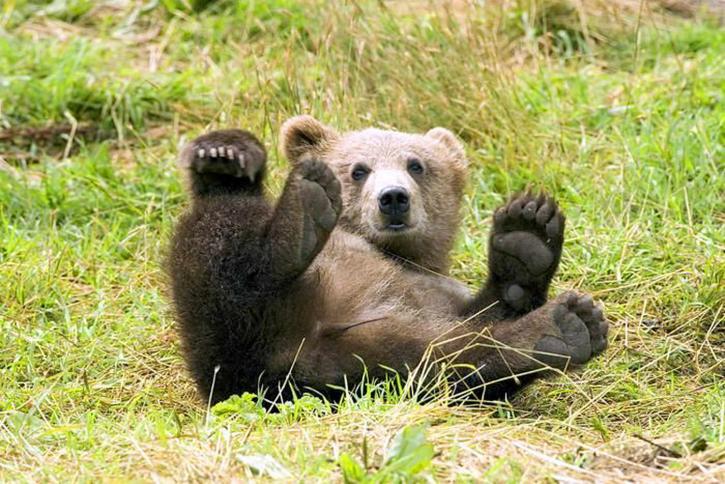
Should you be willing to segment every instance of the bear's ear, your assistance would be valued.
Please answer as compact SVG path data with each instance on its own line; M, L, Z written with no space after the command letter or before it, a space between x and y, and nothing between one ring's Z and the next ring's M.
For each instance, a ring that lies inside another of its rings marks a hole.
M427 132L425 136L432 138L441 143L445 147L447 148L451 155L453 160L465 167L467 165L467 161L463 144L450 130L440 127L435 127Z
M281 129L280 141L282 150L289 161L294 164L304 157L309 155L319 157L324 153L330 149L332 145L339 139L338 133L333 129L321 123L311 116L306 115L302 115L291 118L284 123Z

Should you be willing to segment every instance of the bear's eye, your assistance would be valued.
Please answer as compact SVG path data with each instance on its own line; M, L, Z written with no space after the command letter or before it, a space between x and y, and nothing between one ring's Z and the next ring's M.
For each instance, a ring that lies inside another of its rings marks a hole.
M355 165L351 173L352 180L359 181L366 177L370 171L368 167L364 165L359 164Z
M413 174L418 175L422 174L424 172L424 168L422 163L421 162L421 161L415 158L412 158L408 160L408 165L407 167L409 172Z

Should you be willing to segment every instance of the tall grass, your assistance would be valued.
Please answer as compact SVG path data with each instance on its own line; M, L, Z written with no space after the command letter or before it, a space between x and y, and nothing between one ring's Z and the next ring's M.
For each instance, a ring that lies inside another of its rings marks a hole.
M489 481L543 479L721 480L725 475L724 297L725 253L723 50L725 36L716 16L694 8L673 16L672 2L524 0L501 2L338 2L212 2L203 9L183 0L106 2L12 0L0 8L0 480L194 479L407 480L421 479ZM532 184L555 194L568 216L568 237L555 291L576 287L603 300L613 327L609 351L581 371L536 383L511 402L477 408L451 406L445 398L416 403L411 381L349 382L350 393L338 407L306 394L268 415L251 394L233 399L207 413L185 374L168 308L160 263L171 227L186 203L173 160L181 142L211 127L242 126L259 133L271 150L271 191L279 191L288 166L276 150L280 122L297 113L310 113L344 130L373 126L421 132L439 124L453 130L465 141L473 169L465 200L464 227L454 254L454 275L476 287L486 277L486 239L491 211L512 192Z

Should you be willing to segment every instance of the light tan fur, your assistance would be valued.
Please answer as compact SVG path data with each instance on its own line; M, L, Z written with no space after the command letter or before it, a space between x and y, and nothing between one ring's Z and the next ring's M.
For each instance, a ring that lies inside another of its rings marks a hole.
M463 146L451 132L443 128L436 128L423 135L371 129L340 134L309 116L299 116L289 120L282 127L281 148L293 165L309 157L320 159L333 169L342 185L343 212L328 241L313 263L296 284L291 306L296 308L299 321L290 325L297 328L280 341L279 351L274 351L270 367L280 370L291 366L296 355L298 371L313 367L320 373L306 378L328 380L340 374L342 362L358 367L362 362L350 357L351 349L364 348L377 349L379 354L357 355L368 361L386 361L392 347L412 366L421 358L420 349L427 344L404 344L416 340L431 341L431 328L438 327L440 334L450 330L450 319L460 313L473 296L465 285L446 276L449 268L448 255L455 239L460 219L460 201L466 180L467 162ZM403 186L411 193L411 228L401 234L386 233L380 226L377 201L380 190L390 185ZM374 327L384 326L393 319L398 329L399 345L385 336L389 346L374 343L379 336ZM406 171L406 162L414 157L424 164L426 175L417 180ZM361 162L372 170L364 183L354 182L350 171ZM303 349L298 355L300 337L304 338ZM391 254L404 257L403 264ZM326 341L330 347L321 350ZM408 356L403 348L411 348Z
M467 159L462 145L451 132L443 128L434 128L424 135L372 129L340 134L309 116L299 116L289 119L282 127L282 150L293 164L308 157L320 159L333 169L342 184L343 210L336 231L343 230L360 235L373 245L383 250L387 249L413 263L440 274L447 274L449 267L448 256L453 245L460 221L460 202L467 175ZM391 185L404 186L411 194L411 228L401 234L392 234L382 231L377 201L381 189ZM414 157L424 164L426 175L417 181L406 170L406 162ZM352 168L361 163L372 170L364 184L355 182L350 176Z

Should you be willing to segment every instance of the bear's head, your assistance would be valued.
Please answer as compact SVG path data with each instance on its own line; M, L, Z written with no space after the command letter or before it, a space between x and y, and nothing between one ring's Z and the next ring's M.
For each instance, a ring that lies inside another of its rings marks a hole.
M340 133L309 116L297 116L287 121L282 127L281 148L292 165L309 157L320 159L333 169L341 182L344 208L338 224L343 228L360 235L387 253L441 273L448 271L448 255L453 244L460 220L459 210L467 172L467 162L462 144L449 129L435 128L424 134L412 134L376 129Z

